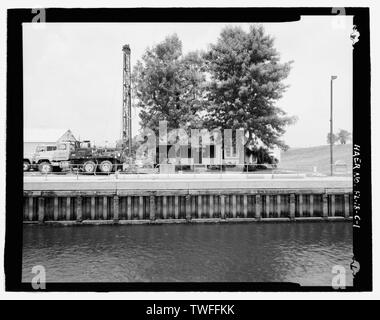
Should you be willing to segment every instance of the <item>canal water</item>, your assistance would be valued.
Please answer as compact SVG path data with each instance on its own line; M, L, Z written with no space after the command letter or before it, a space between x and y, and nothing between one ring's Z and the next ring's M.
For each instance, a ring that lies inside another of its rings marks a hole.
M257 282L295 282L303 285L322 286L331 286L332 272L333 265L341 265L346 268L346 276L347 286L352 285L352 277L349 267L352 257L352 224L348 222L320 222L316 223L254 223L222 224L197 224L93 226L47 226L25 225L23 237L23 282L30 282L34 275L31 271L33 266L41 265L45 268L47 282L146 282L176 281Z

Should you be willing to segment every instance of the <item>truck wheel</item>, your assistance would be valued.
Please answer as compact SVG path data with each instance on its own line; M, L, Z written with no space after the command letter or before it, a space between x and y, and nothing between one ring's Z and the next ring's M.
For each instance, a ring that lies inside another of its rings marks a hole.
M108 173L112 172L112 170L113 166L111 162L107 160L100 162L100 171L104 173Z
M83 164L83 168L84 172L88 173L92 173L94 172L96 168L96 164L92 161L87 161Z
M42 173L48 173L52 172L53 168L51 164L47 162L41 162L38 167L39 171Z
M30 170L31 166L29 162L27 161L23 161L23 171L25 172Z

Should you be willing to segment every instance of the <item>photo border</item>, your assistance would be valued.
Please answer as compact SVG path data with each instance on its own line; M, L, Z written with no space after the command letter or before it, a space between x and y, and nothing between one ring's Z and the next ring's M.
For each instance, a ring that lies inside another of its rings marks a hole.
M348 287L341 291L372 291L372 237L371 172L370 70L370 49L369 8L346 8L345 15L353 15L353 22L360 34L359 41L354 45L353 54L353 146L356 146L353 164L353 210L353 257L352 269L359 270L354 277L353 287ZM21 214L23 203L20 199L23 193L23 174L21 163L21 155L23 151L23 53L22 22L31 23L35 14L31 9L7 9L7 86L6 171L6 225L4 259L5 279L5 291L35 291L29 283L22 283L22 246L23 218ZM46 8L46 23L58 22L63 23L79 22L84 23L175 22L203 22L207 23L218 22L286 22L299 20L301 16L314 15L332 16L337 14L333 8L251 8L238 8L82 8ZM55 283L47 282L45 291L96 291L100 292L117 291L286 291L336 291L332 287L316 286L301 286L289 283L223 282L172 282L94 283Z

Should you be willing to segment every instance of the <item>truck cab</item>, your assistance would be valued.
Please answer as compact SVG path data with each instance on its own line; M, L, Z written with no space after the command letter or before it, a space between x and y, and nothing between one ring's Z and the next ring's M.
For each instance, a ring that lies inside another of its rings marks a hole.
M42 161L47 161L51 162L69 160L69 156L71 151L71 148L70 143L58 143L60 144L52 145L38 146L34 155L34 162L38 164Z
M70 161L70 153L74 147L68 142L63 142L65 143L60 143L52 145L43 145L37 146L36 151L33 156L33 165L38 167L38 170L42 172L49 172L53 171L54 167L58 168L62 168L63 163Z
M56 144L50 145L42 144L44 145L38 145L33 153L26 155L24 155L23 164L23 172L28 171L31 169L36 169L36 168L38 164L42 160L47 160L52 157L51 156L52 152L57 148Z

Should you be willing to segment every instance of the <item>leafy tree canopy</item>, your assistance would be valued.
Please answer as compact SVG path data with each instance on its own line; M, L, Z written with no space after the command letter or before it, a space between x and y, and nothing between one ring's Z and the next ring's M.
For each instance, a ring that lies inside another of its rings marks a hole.
M177 35L175 34L168 37L162 42L152 48L148 48L142 58L142 61L138 61L134 69L132 78L137 105L140 109L141 127L147 127L158 133L159 121L164 120L168 121L168 129L176 129L181 127L186 129L201 127L202 123L201 111L204 109L202 95L204 94L203 85L205 80L203 60L199 52L192 52L186 55L182 54L182 44Z
M182 127L186 129L192 128L219 129L243 129L249 134L248 143L256 144L259 140L269 147L278 146L284 148L288 147L281 139L287 125L292 124L296 119L289 116L275 104L282 96L287 87L283 82L289 74L291 62L281 63L279 54L274 47L274 39L265 33L262 27L251 26L248 32L239 27L227 27L222 30L219 38L215 44L211 44L206 53L192 52L183 56L181 42L176 34L170 36L156 46L147 49L144 55L134 68L133 76L134 92L140 112L141 125L157 132L159 120L167 120L169 129Z
M337 137L339 140L341 144L346 144L351 138L351 133L349 131L342 129L341 128L337 134Z
M281 64L279 54L274 47L274 39L264 33L263 27L251 26L248 32L239 27L228 27L224 28L216 44L211 45L209 51L204 55L207 62L207 70L211 76L208 95L209 104L208 108L207 125L212 128L228 128L235 129L244 128L249 135L248 143L252 143L259 139L269 147L278 146L284 148L288 147L281 139L286 126L294 122L295 118L286 116L285 112L276 105L276 101L280 99L287 86L282 82L289 74L291 62Z
M332 133L332 136L329 132L327 135L327 144L332 144L330 143L335 144L339 139L339 138L336 134Z

